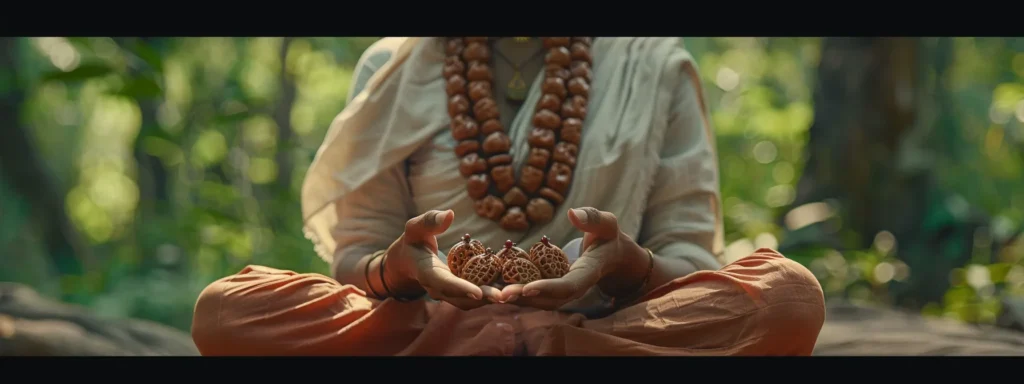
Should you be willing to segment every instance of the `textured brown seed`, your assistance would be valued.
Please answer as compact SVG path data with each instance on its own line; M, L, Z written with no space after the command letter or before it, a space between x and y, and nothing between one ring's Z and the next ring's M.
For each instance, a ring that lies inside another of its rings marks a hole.
M543 278L547 279L558 278L562 277L567 274L570 267L566 254L557 246L550 243L549 239L545 236L540 241L531 247L528 255L529 259L539 270Z
M485 248L481 242L472 239L469 234L465 234L460 242L456 243L450 248L447 254L447 263L450 270L455 276L460 276L462 268L469 259L474 256L485 252Z
M502 268L502 279L507 284L525 284L542 279L541 273L537 266L526 259L522 258L514 258L507 261Z
M528 253L524 250L518 247L510 240L506 240L505 244L502 250L499 251L496 256L497 256L498 264L503 267L506 262L512 259L521 258L528 259Z
M475 285L482 286L489 285L498 279L501 271L499 267L495 256L485 252L474 256L468 259L462 268L460 276L463 279Z

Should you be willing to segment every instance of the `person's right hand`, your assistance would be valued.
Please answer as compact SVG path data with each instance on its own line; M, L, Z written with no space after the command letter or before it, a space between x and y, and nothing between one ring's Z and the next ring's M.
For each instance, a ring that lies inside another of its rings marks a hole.
M477 286L452 274L447 265L438 256L438 244L435 236L445 232L454 220L454 212L450 210L444 211L431 210L406 222L405 232L387 250L385 277L393 295L405 296L411 292L425 292L432 298L447 302L464 310L483 306L489 302L497 302L501 297L501 293L498 289L488 286Z

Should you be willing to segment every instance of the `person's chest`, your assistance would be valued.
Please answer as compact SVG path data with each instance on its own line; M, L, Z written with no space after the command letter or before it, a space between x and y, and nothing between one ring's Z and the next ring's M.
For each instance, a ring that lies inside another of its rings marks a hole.
M581 235L568 221L565 212L570 207L590 206L611 212L623 218L642 214L642 206L650 190L652 177L656 171L659 146L656 132L663 132L668 115L660 112L660 106L652 102L650 85L636 80L635 68L629 68L630 60L595 65L595 74L576 167L573 171L572 183L563 203L557 207L554 219L547 224L536 226L525 232L506 231L495 221L478 216L466 189L467 180L459 172L459 160L454 150L457 143L448 130L441 131L412 155L407 162L408 178L415 208L419 212L435 209L453 209L457 217L449 231L438 237L442 248L467 233L495 248L507 239L530 245L546 235L558 244L564 244ZM540 79L534 77L526 100L519 104L508 102L503 96L504 84L512 75L499 69L495 74L495 90L501 105L502 121L511 140L512 165L518 179L530 149L526 139L531 129L534 108L540 96ZM639 217L625 221L635 223L635 231L639 230ZM533 72L524 66L524 72Z

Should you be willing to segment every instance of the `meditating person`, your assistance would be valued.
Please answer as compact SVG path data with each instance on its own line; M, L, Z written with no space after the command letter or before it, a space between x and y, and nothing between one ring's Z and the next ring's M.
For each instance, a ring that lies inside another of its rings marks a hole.
M192 338L203 355L810 355L825 318L821 285L806 268L767 248L722 267L719 261L723 242L716 150L700 79L692 58L678 38L600 38L578 37L518 38L384 38L364 54L355 73L353 99L334 121L306 176L301 196L306 230L319 255L332 264L332 277L253 265L209 285L196 301ZM565 274L500 283L473 284L458 271L468 249L480 254L535 247L562 248L572 263Z

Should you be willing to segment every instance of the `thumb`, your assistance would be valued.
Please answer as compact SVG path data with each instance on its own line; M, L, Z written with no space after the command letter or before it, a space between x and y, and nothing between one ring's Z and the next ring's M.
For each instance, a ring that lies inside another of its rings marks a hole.
M451 210L440 211L436 210L431 210L421 215L408 220L405 227L404 237L406 241L414 245L430 245L433 249L437 247L435 236L445 232L451 225L454 219L454 212Z
M577 228L597 241L608 241L617 239L619 231L616 216L612 213L601 211L591 207L584 207L570 209L568 215L570 222Z

